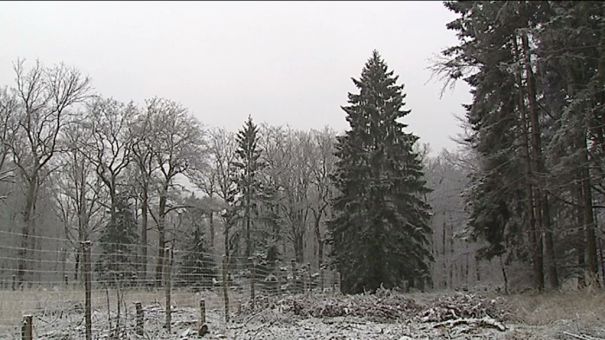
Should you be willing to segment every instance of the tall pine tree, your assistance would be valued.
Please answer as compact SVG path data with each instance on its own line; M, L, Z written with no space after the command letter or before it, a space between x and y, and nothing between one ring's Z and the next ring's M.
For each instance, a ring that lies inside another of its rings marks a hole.
M366 64L359 80L352 79L359 92L355 94L349 93L349 105L341 108L346 112L351 129L338 138L336 149L337 161L334 181L339 193L333 202L334 218L329 222L334 262L341 275L341 290L345 293L357 293L365 291L374 291L380 287L391 288L402 285L405 279L411 284L423 282L429 276L429 264L433 260L428 245L430 208L423 199L428 190L424 181L420 156L412 149L418 137L404 131L407 126L399 120L411 112L405 109L403 85L397 85L397 78L375 50Z

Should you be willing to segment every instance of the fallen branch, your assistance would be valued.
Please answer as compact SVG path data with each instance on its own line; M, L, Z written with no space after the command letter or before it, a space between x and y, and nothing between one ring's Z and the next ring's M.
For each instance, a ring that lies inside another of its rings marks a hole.
M595 338L595 337L578 334L574 334L566 331L563 331L563 334L577 339L584 340L597 340L600 338Z
M450 327L454 327L462 324L466 324L472 326L486 326L497 329L500 331L506 331L506 326L500 322L492 318L488 317L484 317L482 318L466 318L454 319L441 322L435 324L433 328L437 328L445 326Z

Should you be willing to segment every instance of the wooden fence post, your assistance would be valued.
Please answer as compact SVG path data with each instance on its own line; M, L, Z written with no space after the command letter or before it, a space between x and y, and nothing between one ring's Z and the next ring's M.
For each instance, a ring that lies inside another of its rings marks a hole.
M141 302L137 302L135 303L136 315L136 324L135 333L138 335L143 335L144 333L144 313L142 308L142 304Z
M225 255L223 255L222 276L223 286L224 300L225 318L226 322L229 322L229 306L228 285L228 257Z
M199 303L200 309L200 322L201 324L205 324L206 322L206 312L205 301L204 299L200 299Z
M23 317L22 332L22 340L33 340L33 319L32 315L24 315Z
M171 262L172 256L170 248L166 247L164 252L165 256L164 255L165 263L164 261L165 266L164 270L165 282L165 295L166 303L165 312L166 316L165 321L165 327L170 334L171 330Z
M208 327L206 324L206 310L205 301L202 297L199 302L200 310L200 323L198 333L199 336L204 336L208 331Z
M85 324L86 340L92 340L92 330L91 307L91 241L83 241L82 243L84 258L84 270L85 292Z

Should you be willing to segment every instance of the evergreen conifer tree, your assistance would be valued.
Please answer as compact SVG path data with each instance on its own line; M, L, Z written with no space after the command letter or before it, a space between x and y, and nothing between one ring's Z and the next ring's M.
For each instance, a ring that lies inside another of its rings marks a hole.
M472 130L467 142L478 154L480 162L472 174L467 199L470 216L468 226L474 237L486 240L488 244L477 255L487 257L505 256L504 265L514 260L531 263L535 289L558 288L562 279L580 275L580 284L584 273L595 279L598 269L597 244L594 203L598 189L593 184L602 183L602 159L599 155L604 148L603 114L605 67L603 53L605 44L603 24L604 6L599 2L557 2L553 1L483 2L456 1L443 4L459 17L447 25L459 38L458 44L441 52L445 59L436 70L444 73L451 82L461 78L471 86L472 104L467 105L467 121Z
M117 198L116 207L115 223L109 222L101 232L99 243L101 250L101 255L95 266L99 279L109 285L113 285L118 282L129 282L136 273L137 227L133 211L127 196L123 194L119 194Z
M260 249L259 224L259 205L264 196L259 174L264 165L260 158L261 156L261 150L258 146L259 137L258 134L258 128L249 116L242 129L237 134L237 139L238 147L236 151L236 159L232 164L235 170L235 176L234 181L236 185L236 195L234 205L237 212L237 221L241 227L236 229L232 236L238 240L234 244L239 246L239 241L243 235L244 241L244 255L248 257L252 256L257 248Z
M186 250L181 262L180 275L180 283L187 286L202 287L212 287L212 279L216 277L215 263L213 258L208 251L207 244L199 227L194 228L192 237L186 244Z
M391 288L402 285L405 279L411 284L423 282L428 276L429 263L433 260L428 245L430 209L423 196L429 191L425 185L420 157L412 148L418 137L404 131L406 125L399 121L411 111L405 109L403 85L397 85L397 78L375 50L366 64L359 80L352 79L360 93L349 93L349 105L344 107L351 129L337 139L336 152L338 158L334 180L339 193L333 202L334 217L329 223L334 261L342 277L341 290L345 293L357 293L365 291L374 291L380 287Z

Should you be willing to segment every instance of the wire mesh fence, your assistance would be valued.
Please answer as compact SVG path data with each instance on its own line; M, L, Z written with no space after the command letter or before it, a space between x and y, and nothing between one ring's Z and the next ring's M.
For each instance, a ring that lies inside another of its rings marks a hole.
M67 239L28 235L29 247L21 247L23 235L0 231L0 313L0 339L29 339L28 334L31 328L31 338L81 339L98 338L162 338L180 332L204 332L204 327L223 333L231 326L229 320L240 313L243 305L252 305L259 297L289 294L323 294L339 291L339 278L336 272L290 261L264 261L254 257L224 256L211 253L179 250L148 246L148 256L141 256L141 244L88 244L84 242L75 244Z

